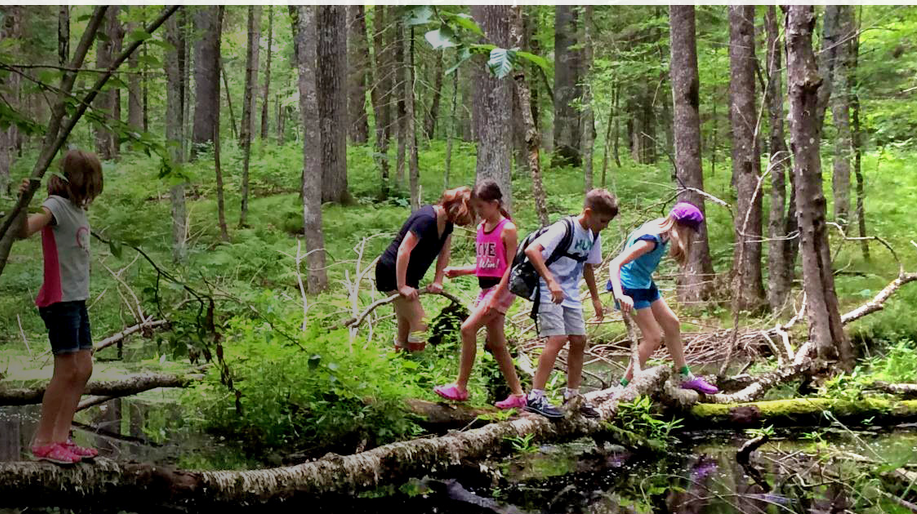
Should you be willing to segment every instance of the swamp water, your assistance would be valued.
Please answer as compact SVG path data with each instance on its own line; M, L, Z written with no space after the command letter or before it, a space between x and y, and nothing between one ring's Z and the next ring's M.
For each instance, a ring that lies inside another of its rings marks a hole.
M917 427L912 425L879 432L852 432L837 427L806 433L806 429L784 430L754 453L751 471L737 463L736 452L750 436L742 432L726 431L682 432L662 457L645 457L610 444L600 452L589 438L562 445L519 444L516 453L500 461L462 467L445 476L412 480L400 487L385 488L355 497L325 498L318 502L303 497L278 505L245 508L243 512L440 513L589 513L602 514L640 512L679 513L753 513L914 512L894 497L914 498L917 484L891 483L868 471L864 461L885 463L885 468L917 470ZM260 467L244 457L238 447L186 430L175 404L129 399L114 400L79 413L74 435L77 442L96 446L102 455L113 459L201 469ZM0 408L0 462L28 459L28 443L38 421L39 406ZM171 508L123 505L117 511L100 507L5 510L0 497L0 514L27 512L170 512Z

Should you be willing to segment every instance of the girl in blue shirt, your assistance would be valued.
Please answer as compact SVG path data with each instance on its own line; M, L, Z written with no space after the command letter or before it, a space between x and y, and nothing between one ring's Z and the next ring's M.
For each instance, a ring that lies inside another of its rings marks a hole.
M693 375L686 363L680 332L680 323L678 318L660 295L652 277L668 246L670 256L681 266L685 266L692 238L704 220L704 216L696 206L687 202L678 202L666 218L660 218L648 222L630 234L623 252L610 263L610 279L606 289L613 291L616 307L625 315L633 316L643 336L638 348L641 368L663 340L681 376L681 387L708 394L716 394L718 389L701 378ZM621 382L625 387L633 377L633 363L630 364Z

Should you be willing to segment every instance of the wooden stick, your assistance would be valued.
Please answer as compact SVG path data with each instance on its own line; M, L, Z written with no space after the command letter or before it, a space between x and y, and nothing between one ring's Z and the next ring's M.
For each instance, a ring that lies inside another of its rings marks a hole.
M365 320L367 316L379 307L393 302L401 296L398 292L376 301L369 305L358 317L346 320L342 323L346 327L359 327ZM417 291L419 295L432 294L437 294L446 298L452 302L459 305L463 304L461 300L452 294L445 291L434 293L428 290L427 287Z
M30 357L30 359L33 358L33 355L23 329L20 316L17 313L17 320L20 332L21 335L26 347Z

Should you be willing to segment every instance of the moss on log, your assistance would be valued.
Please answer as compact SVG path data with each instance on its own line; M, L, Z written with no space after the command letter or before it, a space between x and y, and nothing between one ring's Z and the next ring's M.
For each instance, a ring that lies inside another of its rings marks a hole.
M830 418L824 416L824 412L829 412L840 421L850 424L895 424L917 420L917 400L898 401L875 398L866 398L854 401L823 398L796 398L792 399L735 404L714 404L702 403L694 405L688 412L688 422L695 425L738 427L758 426L772 424L788 426L793 425L824 425L830 423Z

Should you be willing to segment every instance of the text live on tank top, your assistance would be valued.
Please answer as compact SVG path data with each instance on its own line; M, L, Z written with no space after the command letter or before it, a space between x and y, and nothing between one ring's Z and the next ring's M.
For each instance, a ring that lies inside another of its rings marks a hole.
M506 223L511 220L504 218L489 232L485 231L486 222L479 225L476 241L476 267L475 274L479 279L479 284L484 289L495 286L500 282L509 264L507 258L505 246L502 239L502 230Z

